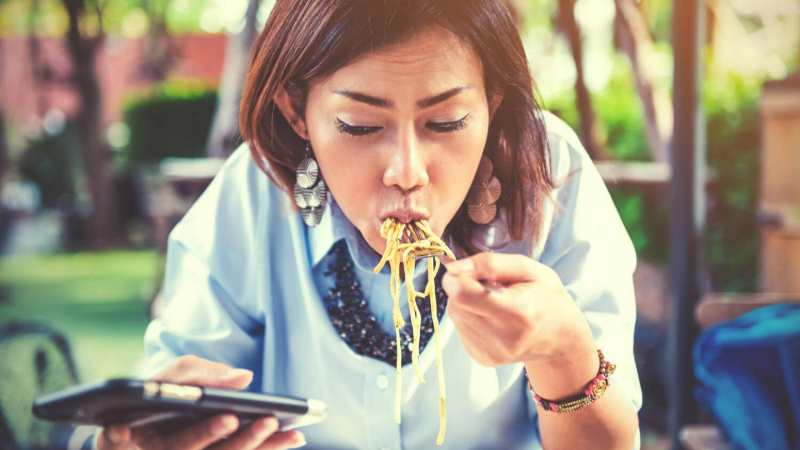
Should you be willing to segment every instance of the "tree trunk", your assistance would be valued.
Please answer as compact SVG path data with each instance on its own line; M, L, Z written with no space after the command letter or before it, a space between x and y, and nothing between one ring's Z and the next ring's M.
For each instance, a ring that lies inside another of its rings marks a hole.
M39 38L36 32L37 24L40 11L40 0L33 0L31 3L31 10L28 19L28 50L31 68L32 82L32 90L36 98L36 114L40 116L45 115L47 106L41 89L45 76L45 69L42 64L40 56L41 52L41 47Z
M10 170L10 160L7 149L5 133L5 122L2 109L0 109L0 192L2 192L5 180L5 174ZM1 204L0 209L2 209Z
M81 101L81 107L76 119L82 146L83 159L92 203L88 226L89 243L94 249L119 244L121 235L114 200L115 194L112 173L111 155L104 141L102 131L102 109L100 92L94 66L97 52L103 41L103 35L93 38L81 36L78 23L86 13L84 0L62 0L69 16L69 29L67 35L67 43L74 67L73 79Z
M143 46L144 50L143 57L139 67L139 74L143 79L154 82L159 82L165 79L175 62L177 50L171 39L166 22L166 12L170 5L170 1L141 0L141 6L148 16L150 23L150 30L143 39Z
M600 160L609 159L608 151L605 145L604 133L601 125L597 119L592 104L591 96L585 84L585 76L582 57L582 40L581 33L574 14L575 0L559 0L558 22L561 29L567 36L576 69L576 80L575 84L576 98L576 106L578 110L580 119L580 135L589 156L594 160Z
M11 164L6 139L6 125L1 102L0 105L0 193L2 192L4 185L6 173L10 170L10 166ZM5 67L5 52L4 43L0 40L0 67ZM4 74L2 69L0 69L0 85L2 85L3 77ZM1 216L3 207L0 204L0 214ZM2 219L0 216L0 229L2 226ZM0 235L0 245L2 245L2 235Z
M653 42L645 21L633 0L614 0L617 12L616 23L620 45L630 60L636 83L636 87L642 104L645 116L647 136L653 160L659 162L669 162L668 146L672 135L673 121L673 108L671 98L667 89L661 89L656 86L647 64L654 52L653 47Z
M259 0L249 0L248 6L245 18L245 26L241 32L229 38L227 45L224 66L218 94L218 101L208 141L207 148L208 155L212 157L225 158L232 152L239 135L238 120L239 107L248 68L250 64L250 57L252 46L256 36L256 18L259 6Z

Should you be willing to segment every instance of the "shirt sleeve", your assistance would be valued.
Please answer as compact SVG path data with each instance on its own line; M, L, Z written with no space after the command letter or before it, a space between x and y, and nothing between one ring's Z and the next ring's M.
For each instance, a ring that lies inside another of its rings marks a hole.
M550 115L547 125L551 147L553 176L557 186L552 194L553 210L541 261L556 272L569 293L580 308L591 329L597 346L617 368L610 380L631 400L638 412L642 403L642 393L634 358L633 343L636 307L633 285L633 274L636 264L635 250L605 185L593 163L573 131L560 120Z
M260 372L259 363L262 359L264 328L251 288L254 271L258 271L253 249L258 239L259 203L256 193L260 172L249 159L249 154L241 147L228 161L208 188L169 235L165 277L162 293L163 309L160 317L152 321L146 331L144 340L147 362L139 375L150 378L180 355L193 355L239 368L251 369L257 378ZM255 378L250 387L258 387L261 381Z

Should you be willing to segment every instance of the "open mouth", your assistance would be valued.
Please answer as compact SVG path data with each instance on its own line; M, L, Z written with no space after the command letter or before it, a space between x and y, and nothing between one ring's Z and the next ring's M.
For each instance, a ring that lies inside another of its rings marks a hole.
M398 209L387 212L381 215L380 222L383 223L385 219L391 217L397 220L402 223L407 223L418 220L428 219L429 215L421 211L409 209Z

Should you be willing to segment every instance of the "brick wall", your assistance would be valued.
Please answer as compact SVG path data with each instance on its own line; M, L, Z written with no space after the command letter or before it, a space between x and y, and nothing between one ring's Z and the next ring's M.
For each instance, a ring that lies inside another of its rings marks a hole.
M40 59L51 69L52 80L37 86L33 78L27 37L11 37L0 40L0 106L13 126L20 123L32 114L43 115L52 108L60 108L68 117L75 114L80 106L75 90L65 80L72 71L70 58L63 40L48 38L41 39ZM116 36L108 36L98 54L96 68L102 96L104 120L107 125L121 119L123 102L132 89L145 87L153 83L143 76L139 69L142 58L143 41L139 39L132 40ZM175 78L201 80L213 83L218 82L221 75L227 36L219 34L185 35L172 37L177 54L177 59L168 76Z

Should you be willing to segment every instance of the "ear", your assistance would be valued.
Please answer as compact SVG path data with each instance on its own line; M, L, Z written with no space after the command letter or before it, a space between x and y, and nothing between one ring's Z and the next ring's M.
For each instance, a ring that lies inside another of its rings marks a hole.
M491 123L498 108L502 101L504 97L504 92L498 88L494 93L489 101L489 112L490 116L489 119L489 123Z
M291 97L285 88L286 87L281 87L274 96L274 100L276 105L298 136L305 140L309 139L306 122L303 116L297 112L299 110L294 103L298 100Z

